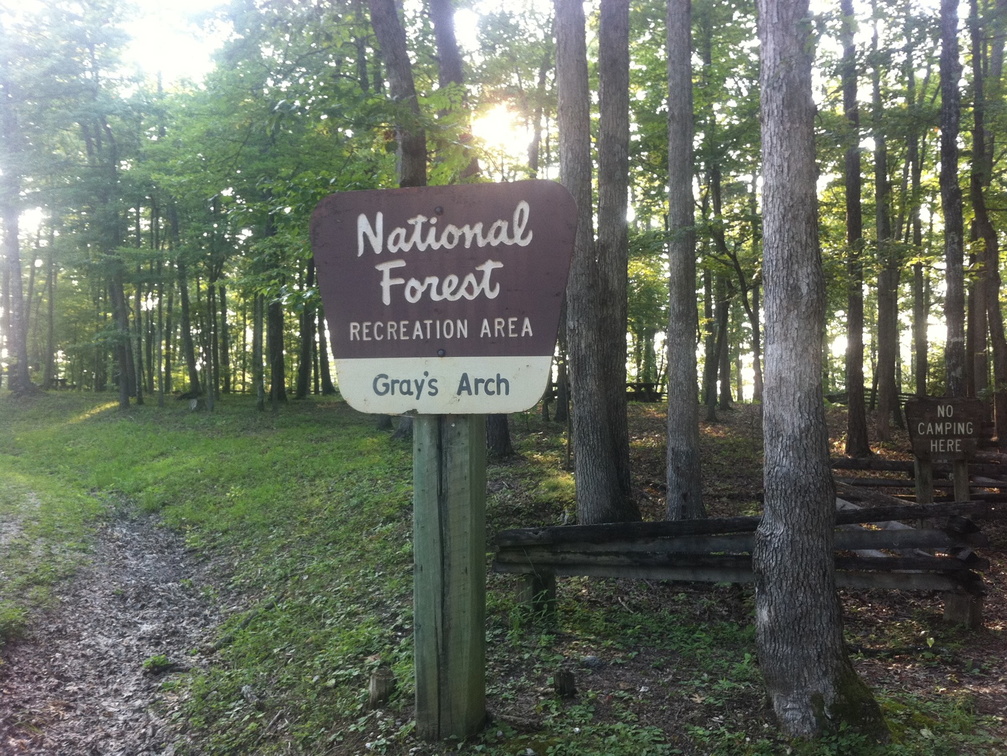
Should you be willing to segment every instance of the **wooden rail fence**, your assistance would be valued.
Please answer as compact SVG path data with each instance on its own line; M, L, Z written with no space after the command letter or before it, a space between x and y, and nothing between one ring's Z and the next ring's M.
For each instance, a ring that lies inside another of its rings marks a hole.
M524 592L534 611L555 615L556 576L585 576L721 583L753 582L751 554L760 516L694 520L515 529L502 532L496 537L497 553L492 567L497 572L525 575ZM934 591L945 593L945 619L975 627L981 620L981 598L984 593L982 573L990 564L972 550L988 543L974 519L995 514L993 502L965 502L924 505L902 504L861 509L844 501L836 514L835 552L837 584L841 587Z

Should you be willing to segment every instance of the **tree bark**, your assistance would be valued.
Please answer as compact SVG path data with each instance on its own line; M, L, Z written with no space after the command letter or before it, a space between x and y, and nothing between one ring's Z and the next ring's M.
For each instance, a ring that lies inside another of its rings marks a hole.
M310 392L312 368L313 364L312 355L314 350L315 340L316 310L313 297L305 301L301 315L300 342L298 369L295 391L295 399L302 400L307 398ZM313 260L309 260L305 282L305 290L310 293L315 288L315 266Z
M397 174L400 187L418 187L427 185L427 152L426 133L420 121L421 114L411 64L408 53L406 33L399 18L395 0L369 0L372 26L379 43L381 59L387 72L390 96L402 108L396 118ZM412 417L402 415L393 437L399 439L412 438ZM379 420L379 427L384 427L384 422Z
M508 416L504 414L489 414L486 419L486 435L487 449L489 457L495 460L501 460L513 457L515 453L510 434Z
M265 307L264 296L260 293L255 293L253 299L253 324L252 347L252 380L257 409L261 412L265 409L264 347L264 311Z
M972 168L970 179L970 195L973 206L976 234L981 241L979 256L979 279L976 285L977 295L983 309L982 318L977 318L988 330L994 377L993 416L998 444L1001 449L1007 448L1007 343L1005 339L1003 316L1000 306L999 239L988 210L985 193L991 181L993 136L986 126L986 114L989 107L999 105L993 101L993 96L1002 96L1002 89L999 83L1002 72L1004 41L1002 30L1003 19L994 20L994 29L987 30L982 27L976 0L970 0L970 21L974 96ZM989 97L986 86L986 72L982 63L991 60ZM983 39L992 39L992 48L987 56Z
M913 266L912 293L913 299L913 343L914 365L914 390L918 396L927 395L929 338L928 327L929 304L925 272L922 262L916 262ZM907 140L907 160L910 172L910 220L912 239L912 248L918 256L923 250L923 237L921 207L923 195L922 184L922 158L920 152L920 126L912 127ZM907 84L907 102L911 112L919 109L913 51L915 47L910 47L903 70ZM907 28L906 40L913 39Z
M702 400L706 409L705 420L712 423L717 421L716 406L717 371L717 333L715 312L713 275L709 268L704 268L703 274L704 328L704 361L702 381Z
M833 547L835 492L831 473L821 383L822 352L825 320L825 284L817 233L816 172L811 67L814 50L807 0L758 0L759 32L762 52L761 85L762 146L764 173L764 275L766 323L766 357L764 399L765 489L764 515L756 535L753 558L756 587L756 638L761 668L776 715L784 732L792 736L815 736L844 724L877 734L885 729L878 706L849 663L843 641L841 611L836 592Z
M280 403L288 401L285 383L284 315L282 303L277 299L271 299L266 306L266 349L270 380L269 398L274 412Z
M622 468L621 441L616 436L606 404L609 395L603 365L597 357L607 350L616 349L625 357L625 340L619 346L604 342L599 303L602 294L592 223L590 104L583 5L577 0L555 0L557 51L557 82L559 94L560 178L576 201L579 212L574 251L567 291L567 339L573 407L573 445L579 523L586 524L639 519L639 512L631 496L628 471Z
M6 320L6 344L10 362L8 369L8 389L17 394L31 391L27 342L27 321L24 300L19 237L19 207L16 177L4 175L2 179L4 185L0 211L0 222L4 228L3 244L4 282L7 288L4 304L10 307Z
M336 394L337 390L332 381L329 354L329 347L327 341L324 317L321 306L317 310L318 324L317 322L319 364L321 379L321 392L323 396L330 396Z
M703 517L705 513L702 497L699 440L699 401L697 383L696 337L698 330L696 290L696 246L692 184L694 171L693 136L694 129L691 60L691 0L667 0L667 34L669 101L669 246L669 323L667 332L668 396L666 474L667 487L666 515L669 520Z
M898 303L899 257L892 230L891 205L891 188L888 172L888 154L886 138L882 125L881 77L880 64L876 64L872 72L873 80L872 130L875 144L874 159L876 232L880 270L878 279L877 374L877 430L879 441L891 440L891 424L894 419L901 426L898 404L898 387L896 379L896 366L898 355ZM873 46L877 52L878 35L875 27Z
M0 75L0 170L0 222L3 226L3 281L5 288L3 301L6 331L3 341L8 353L8 388L15 393L26 393L34 388L30 382L28 351L28 313L25 306L20 253L19 224L21 205L22 138L15 109L16 95L6 69Z
M427 159L426 134L420 122L420 110L408 53L406 34L398 15L395 0L369 0L372 26L380 46L380 54L388 78L389 94L401 109L396 118L396 133L399 186L404 187L426 186L427 181Z
M865 457L871 453L867 429L863 357L864 345L863 250L864 246L863 226L859 104L858 106L856 49L854 41L855 19L852 0L841 0L841 40L843 45L842 74L844 111L850 132L849 141L845 154L844 169L847 245L847 343L846 354L847 424L846 455L853 457Z
M441 89L452 86L461 87L464 83L463 61L455 33L453 0L430 0L429 11L434 29L438 66L438 84ZM471 151L467 149L469 158L457 175L458 179L465 180L477 175L480 170L479 161ZM464 133L460 134L459 143L464 147L471 142L471 134L466 124ZM460 108L466 114L469 110L464 96Z
M198 369L192 329L191 304L188 286L188 272L186 264L180 255L177 265L180 302L180 333L182 341L182 355L185 362L188 378L188 384L187 393L194 397L203 393Z
M624 509L619 519L639 519L639 512L632 500L630 453L626 390L626 350L629 246L628 231L630 126L629 121L630 64L629 45L629 0L601 0L599 27L599 95L600 115L598 145L598 226L596 252L599 301L594 304L599 312L602 346L592 357L599 361L605 393L603 404L607 417L616 480Z
M959 80L962 66L959 57L959 45L957 36L958 16L956 0L941 0L940 13L941 51L940 59L941 101L940 130L940 184L944 222L944 234L946 277L945 318L947 333L945 350L946 394L952 397L966 396L965 304L962 192L958 181L958 163L959 153L957 144L960 128L960 101Z

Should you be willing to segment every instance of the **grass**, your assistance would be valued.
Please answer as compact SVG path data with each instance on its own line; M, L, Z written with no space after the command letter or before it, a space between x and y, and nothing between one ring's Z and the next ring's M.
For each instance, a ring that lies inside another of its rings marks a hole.
M212 642L218 650L211 667L164 675L165 694L181 699L177 721L188 737L179 754L444 754L630 756L673 754L824 754L997 753L989 733L994 723L954 696L916 697L894 689L877 691L892 725L893 743L878 747L844 731L816 743L786 743L774 733L755 659L751 591L731 586L693 588L646 582L570 579L560 581L558 628L542 628L515 603L517 579L490 573L487 596L487 698L494 719L481 735L465 743L423 744L412 733L411 447L374 429L374 421L334 401L311 400L259 414L250 399L226 398L211 412L190 413L181 403L120 409L100 396L48 394L23 405L0 394L0 536L8 545L0 554L0 635L15 638L51 601L54 589L85 558L93 527L122 500L159 514L167 525L185 533L189 547L219 564L220 583L205 589L231 610ZM526 413L512 419L520 459L489 468L488 530L557 523L573 509L573 481L563 467L566 441L559 430ZM375 712L366 707L368 678L377 666L390 667L399 683L388 706ZM560 700L551 689L556 673L572 669L579 694ZM744 445L728 435L706 440L729 455L746 454ZM148 659L153 674L172 660Z

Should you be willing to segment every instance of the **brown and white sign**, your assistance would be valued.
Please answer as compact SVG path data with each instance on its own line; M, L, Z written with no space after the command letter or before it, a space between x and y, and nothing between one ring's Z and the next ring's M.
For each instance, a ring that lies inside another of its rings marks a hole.
M311 238L341 394L356 409L372 413L472 414L517 412L535 405L547 385L573 246L576 223L575 203L565 188L555 182L536 180L501 184L482 184L337 193L318 204L311 221Z
M964 460L973 456L977 448L983 413L982 402L977 399L918 397L906 400L905 408L910 439L915 457L925 460L942 461Z

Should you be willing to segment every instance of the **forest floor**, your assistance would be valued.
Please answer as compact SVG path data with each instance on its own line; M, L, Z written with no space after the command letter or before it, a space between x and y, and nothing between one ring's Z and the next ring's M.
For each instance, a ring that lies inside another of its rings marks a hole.
M857 672L871 689L885 696L894 694L923 702L941 695L958 702L963 712L1000 718L1000 724L991 733L999 743L990 753L1007 754L1007 612L1007 521L993 519L980 523L990 545L976 549L991 563L984 575L987 592L982 609L982 627L975 630L951 627L943 621L943 601L939 593L880 590L840 590L845 636ZM718 413L718 422L702 424L704 498L710 517L753 513L739 510L739 502L761 501L761 471L750 466L761 459L761 424L758 405L745 405ZM874 426L869 422L872 452L882 459L912 460L907 432L894 428L890 442L878 443ZM634 464L638 474L649 469L646 479L658 490L663 473L663 458L647 451L653 446L637 443ZM847 415L844 407L833 407L827 411L832 457L843 457ZM836 476L897 480L905 487L878 489L885 494L914 495L914 479L902 473L859 472L842 470ZM663 432L664 415L637 408L633 433L658 438ZM757 455L725 454L725 438L759 451ZM661 516L656 508L645 515L649 519ZM925 730L925 721L917 720L911 724Z
M217 607L203 596L199 587L207 582L208 565L186 549L180 536L158 525L155 518L122 506L113 508L100 527L90 562L57 592L55 606L29 628L24 637L6 646L0 673L0 754L43 756L147 756L172 754L175 735L168 724L161 686L165 674L182 670L179 659L188 667L203 662L200 653L219 618Z
M7 645L0 669L0 756L169 756L189 737L173 714L174 701L165 683L178 669L214 664L213 637L231 602L217 567L186 546L182 537L159 526L155 518L122 503L109 506L88 564L60 588L55 605L18 640ZM1007 753L1007 668L1007 527L1002 523L984 525L992 543L981 552L990 562L982 629L969 631L944 626L940 596L889 591L842 591L845 630L857 673L887 700L887 713L896 726L926 733L955 705L967 717L983 717L989 738L972 753ZM574 661L578 688L592 691L591 721L628 721L663 732L668 750L639 750L648 753L715 753L701 745L704 732L723 746L723 731L743 739L732 753L747 753L744 742L774 742L772 716L757 680L756 664L747 654L731 673L714 672L706 685L702 659L631 642L635 628L627 624L627 638L606 640L561 633L549 642L550 653ZM629 619L674 614L674 625L734 623L750 628L753 602L750 586L667 585L649 581L590 581L573 578L560 585L586 608L624 609ZM756 513L761 494L761 426L757 407L742 406L703 426L704 497L711 517ZM525 733L523 743L531 743L550 697L548 676L531 686L506 681L527 676L514 648L505 654L490 652L488 677L498 681L488 695L491 714L499 725ZM648 520L662 518L664 417L658 406L631 406L635 483ZM844 423L842 411L829 411L837 455ZM905 458L908 441L875 447L881 455ZM408 738L401 753L432 754L440 752ZM347 741L342 754L373 751L372 743ZM900 716L897 701L917 701L915 710ZM551 746L544 742L520 752L545 754ZM493 574L490 589L513 585ZM13 534L11 523L0 530L0 544ZM936 700L932 721L924 714ZM946 744L932 753L953 753Z

